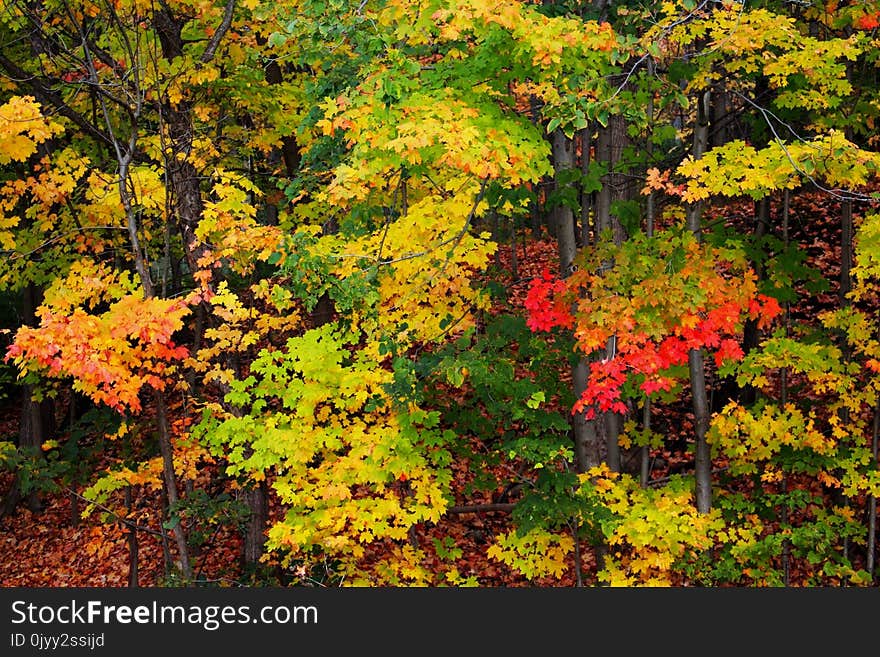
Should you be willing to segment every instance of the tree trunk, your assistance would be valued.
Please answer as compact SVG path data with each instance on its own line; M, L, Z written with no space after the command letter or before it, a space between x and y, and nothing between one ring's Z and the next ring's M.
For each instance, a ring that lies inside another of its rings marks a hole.
M137 137L136 124L134 125L127 147L122 148L117 142L116 149L119 168L119 178L118 187L120 198L126 217L132 254L145 298L151 298L156 294L146 257L139 241L139 216L133 205L129 184L129 168L133 155ZM163 466L163 478L169 509L179 509L180 498L174 468L173 450L165 400L161 391L153 389L156 407L158 439ZM192 573L185 530L181 521L174 524L173 531L177 545L180 572L188 584L192 578Z
M572 415L572 436L574 443L577 471L582 473L601 464L602 459L599 447L599 439L595 420L588 420L583 412L579 412ZM589 369L588 362L583 358L573 367L573 391L576 399L580 399L586 388Z
M293 177L299 169L301 160L301 155L294 136L283 136L280 150L287 177ZM266 64L265 71L265 77L267 82L271 85L280 85L283 81L283 76L281 68L277 60L273 59Z
M786 250L790 243L789 235L790 191L786 188L783 192L781 224L782 228L782 237ZM790 585L791 569L791 542L790 538L785 538L782 547L783 582L786 587ZM784 409L788 402L788 368L783 367L780 373L780 406ZM791 324L790 301L784 301L784 323L785 337L789 339L791 331ZM780 513L780 521L782 525L787 525L789 519L787 506L783 504ZM787 479L783 478L781 485L781 492L785 495L788 491Z
M853 205L851 200L847 199L841 203L841 253L839 283L839 294L841 307L846 307L850 305L847 295L852 290L851 273L853 265Z
M601 420L600 424L602 431L606 453L605 459L609 469L615 472L620 472L622 467L621 454L619 443L619 438L622 428L622 419L620 415L610 411L606 411L599 416ZM616 339L612 337L612 342Z
M173 463L173 450L167 416L166 403L161 392L155 391L154 396L159 434L158 439L163 465L163 476L169 507L173 509L179 509L180 501ZM183 578L189 584L192 578L192 570L190 562L186 534L181 520L173 524L172 530L177 548L179 568Z
M245 568L255 569L259 564L260 559L263 554L266 538L265 530L268 520L268 493L265 480L258 485L252 486L245 491L245 499L250 513L244 534L243 551L242 555Z
M626 118L622 116L614 115L609 118L608 125L598 129L595 162L603 164L607 169L601 180L602 185L597 194L595 207L596 223L595 230L597 241L609 237L620 246L627 237L626 232L613 210L613 203L631 198L633 189L626 176L615 170L620 163L624 149L628 141ZM605 460L612 471L620 471L621 465L619 438L621 427L621 419L619 415L610 411L604 413L600 425L606 453ZM616 338L612 336L606 349L606 357L610 358L614 357ZM613 266L613 262L606 265Z
M868 501L868 532L866 550L866 570L871 577L873 583L875 572L877 515L877 501L876 496L870 495ZM878 438L880 438L880 401L878 401L874 409L873 427L872 436L872 456L871 465L875 471L878 467Z
M172 197L172 208L183 242L185 259L191 276L207 265L202 261L208 250L207 245L200 243L196 233L203 211L203 203L200 175L191 157L194 139L192 104L185 99L173 104L164 99L161 110L171 144L171 153L164 159ZM183 55L184 46L182 31L189 17L173 15L166 4L153 13L153 22L158 34L163 58L170 62ZM178 491L174 474L172 448L166 415L164 398L157 391L156 400L160 426L160 443L163 459L163 470L170 507L178 505ZM209 62L214 56L219 42L229 27L235 3L228 2L222 23L217 28L200 58L203 64ZM174 535L179 554L181 571L188 581L192 578L185 532L180 522L174 525Z
M715 90L712 96L711 112L713 129L711 136L711 143L713 147L720 147L726 144L728 140L729 126L731 113L728 92L721 86Z
M627 237L624 227L612 210L613 203L617 201L629 200L633 198L634 188L628 176L616 170L621 161L624 150L629 141L625 116L613 115L609 117L608 126L599 127L595 162L604 164L608 170L601 178L602 186L597 194L596 205L596 226L598 235L608 230L615 244L620 245Z
M577 250L574 212L570 206L559 204L554 210L554 225L557 242L559 262L559 276L566 279L572 272L572 266ZM600 463L598 443L599 439L595 421L587 420L583 413L574 413L572 417L571 424L572 438L574 443L577 469L582 472ZM574 168L575 164L574 140L568 139L560 129L552 134L552 149L554 169L557 174ZM573 391L575 398L579 399L586 388L588 369L588 363L582 358L572 368Z
M32 385L26 383L22 388L21 412L19 425L18 448L20 452L42 460L41 446L54 432L54 403L49 398L40 402L33 400L34 390ZM22 490L20 473L16 473L3 505L3 515L11 515L23 498L29 510L36 513L42 508L38 493L32 490L24 494ZM23 290L22 317L24 326L36 326L36 310L42 300L42 292L36 285L28 284Z
M19 452L34 458L39 458L39 449L42 443L44 432L41 420L40 404L32 399L33 389L32 385L24 385L22 395L21 417L19 431ZM29 510L37 513L43 509L37 491L31 490L24 494L22 487L22 478L20 470L15 475L3 506L3 515L12 515L19 503L24 499ZM30 458L19 467L27 468Z
M559 264L559 275L564 278L570 275L573 261L577 252L577 246L574 213L569 205L558 203L553 210L555 234L557 241ZM575 150L573 140L569 138L560 130L556 130L552 136L552 149L554 169L558 179L560 173L572 170L575 166ZM557 189L561 188L558 181ZM572 187L569 182L566 187Z
M191 102L182 100L176 104L163 103L161 109L171 143L171 153L164 159L173 198L172 208L183 240L185 258L191 275L200 270L199 260L207 249L197 238L196 231L202 216L203 204L199 174L191 159L194 137ZM182 28L188 19L175 17L165 8L154 13L154 23L159 37L163 57L170 62L183 54Z
M134 588L139 587L139 543L137 533L137 528L133 522L128 525L128 537L127 537L129 553L129 569L128 586ZM132 518L133 499L131 485L125 488L124 499L129 520Z
M711 508L711 454L706 438L709 420L709 405L704 370L704 357L701 349L691 349L688 356L690 379L694 414L695 436L695 499L698 512L707 514ZM708 141L708 109L712 95L707 91L698 101L697 120L694 128L693 145L693 159L700 160L707 147ZM701 237L701 226L702 204L698 202L687 208L687 227L699 240Z
M592 229L591 222L593 192L585 190L585 182L590 172L592 140L592 125L579 131L579 136L581 151L581 172L582 182L580 192L580 228L578 236L580 248L591 244Z
M689 370L693 401L695 432L695 499L698 512L707 514L711 508L711 454L706 438L709 417L704 370L704 362L702 350L692 349L688 353Z
M646 146L647 158L649 166L653 165L654 144L653 140L654 134L654 96L652 91L648 98L647 114L648 118L648 132ZM652 188L646 198L645 220L645 233L648 238L653 238L656 220L656 199L655 192ZM642 487L646 487L650 478L651 464L651 450L649 444L641 447L640 462L640 483ZM643 409L643 430L647 432L651 431L651 398L645 394ZM649 57L647 63L647 70L649 78L653 78L655 71L655 64L653 58Z

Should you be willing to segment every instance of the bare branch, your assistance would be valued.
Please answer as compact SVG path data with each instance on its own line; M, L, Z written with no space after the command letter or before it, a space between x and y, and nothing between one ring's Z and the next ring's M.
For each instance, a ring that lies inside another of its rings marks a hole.
M396 258L384 260L377 256L371 256L355 254L341 254L332 257L336 259L354 258L373 261L378 265L391 265L397 263L422 257L427 255L446 245L453 244L452 251L459 244L471 225L476 215L476 211L485 194L488 179L483 179L480 190L476 196L474 203L460 231L454 235L437 243L425 250L418 252L411 253Z
M491 512L510 513L515 507L516 503L487 503L485 504L455 506L449 507L445 512L452 514L463 514L487 512Z
M0 65L13 80L14 82L27 85L34 96L42 105L54 107L58 114L67 118L87 134L109 146L113 146L114 140L100 129L77 112L66 103L59 93L54 90L43 80L30 74L18 66L4 55L0 54Z
M94 501L85 497L70 487L64 487L65 491L79 499L109 514L117 522L135 531L145 532L157 536L168 538L171 536L163 531L157 530L147 526L141 525L126 518L111 508Z
M73 229L42 242L37 246L29 251L25 252L11 251L0 251L0 256L8 257L10 261L28 257L41 250L50 246L54 243L64 239L70 235L91 230L125 230L125 227L119 226L101 225L103 226L90 226Z
M804 170L793 158L776 128L774 121L785 128L796 140L804 144L809 143L796 132L792 126L785 122L771 111L759 105L740 92L732 92L759 112L770 130L776 143L782 149L794 170L808 180L819 190L839 200L865 202L876 202L876 198L848 190L837 188L833 189L822 184L815 178Z
M214 56L221 40L228 30L231 25L235 6L235 0L227 0L222 21L213 35L208 45L199 60L203 63L208 63Z

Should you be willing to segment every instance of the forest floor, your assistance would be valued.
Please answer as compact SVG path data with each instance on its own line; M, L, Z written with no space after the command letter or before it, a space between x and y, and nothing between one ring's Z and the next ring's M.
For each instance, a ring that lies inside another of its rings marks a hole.
M85 518L79 516L86 503L77 497L84 486L41 496L42 510L33 513L20 503L12 514L0 518L0 587L122 587L128 585L131 543L128 530L121 522L103 522L100 509ZM413 539L431 555L432 538L451 537L462 551L455 564L463 577L473 576L481 586L575 586L574 564L562 578L527 580L486 555L494 537L510 529L510 515L500 510L449 514L433 527L418 526ZM840 205L826 196L806 193L792 196L789 236L809 254L808 264L819 269L830 284L826 293L804 297L792 310L793 318L814 318L819 311L836 305L840 257ZM174 550L164 550L160 536L161 491L142 491L133 502L129 517L142 527L154 530L137 532L138 583L141 587L166 585L164 556ZM220 524L193 561L198 580L207 585L234 586L244 584L239 559L242 537L231 527ZM529 281L546 267L553 271L557 251L552 239L529 239L517 241L515 265L510 244L500 248L498 264L506 279L501 281L511 293L514 303L523 297ZM682 440L671 440L666 443L682 447L655 454L657 466L651 476L664 477L671 468L686 472L691 459L686 447L694 420L688 406L682 403L657 409L655 429ZM719 220L743 230L754 224L754 205L738 201L706 213L706 221ZM11 439L18 434L19 404L10 398L0 410L0 439ZM588 585L596 569L593 552L584 544L582 565ZM456 499L456 505L476 505L498 502L500 490L480 498ZM771 210L771 230L778 235L780 209L775 202ZM0 497L12 485L12 473L0 473ZM465 463L456 466L460 483L469 476ZM381 545L373 551L381 558ZM272 506L270 516L280 511Z

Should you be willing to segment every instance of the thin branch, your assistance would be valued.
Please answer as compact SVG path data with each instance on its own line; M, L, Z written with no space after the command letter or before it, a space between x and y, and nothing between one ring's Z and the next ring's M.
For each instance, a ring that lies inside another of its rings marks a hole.
M430 248L420 252L410 254L396 258L387 260L377 260L377 264L384 265L389 265L425 256L446 245L453 244L453 249L460 243L473 221L475 217L477 209L484 196L488 179L484 179L471 209L461 230L453 236L439 242Z
M207 63L212 60L221 41L230 27L232 22L235 5L235 0L227 0L222 21L212 36L210 41L200 59L201 63Z
M445 512L452 514L463 514L489 512L510 513L516 507L516 503L485 503L487 504L466 505L449 507Z
M37 246L29 251L25 252L11 251L0 251L0 256L8 257L12 261L22 258L26 258L43 249L73 234L90 230L127 230L127 228L122 226L113 226L105 225L103 226L91 226L72 229L41 243Z
M794 170L808 180L819 190L839 200L847 201L873 202L877 200L869 195L854 193L849 190L839 189L832 189L823 185L815 178L806 172L794 159L787 148L785 143L779 134L771 118L783 126L799 141L805 143L809 143L797 133L792 126L785 122L772 112L756 103L738 91L731 92L745 101L759 112L773 135L774 140L782 149Z
M60 95L41 79L28 73L5 56L0 53L0 65L6 72L13 82L28 86L36 99L43 105L54 107L58 114L67 118L89 135L111 147L114 143L113 139L69 106Z
M674 476L687 476L686 472L681 474L671 475L656 478L651 480L647 482L647 486L657 486L671 481ZM711 470L711 475L715 475L725 471L729 469L729 465L717 468Z
M116 511L111 508L84 497L71 487L64 487L65 491L81 500L86 502L96 508L111 514L115 522L122 524L134 530L148 533L157 536L168 538L170 535L162 531L156 530L150 527L144 526L123 517Z
M603 104L609 102L621 93L640 65L651 57L650 53L646 53L639 58L630 68L625 74L622 82L618 85L616 90L607 98L602 101Z

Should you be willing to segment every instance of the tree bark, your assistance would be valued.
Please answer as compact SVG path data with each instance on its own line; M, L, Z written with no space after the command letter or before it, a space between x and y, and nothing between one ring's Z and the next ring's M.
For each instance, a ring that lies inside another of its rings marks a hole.
M27 454L42 460L41 446L54 431L54 404L50 398L39 402L34 399L34 387L26 383L22 388L22 397L19 427L18 448L22 454ZM37 512L43 509L37 491L30 490L25 495L22 490L21 473L17 471L3 505L3 515L11 515L23 498L30 511ZM33 284L27 284L22 291L22 317L24 326L36 326L36 310L42 300L42 291Z
M608 169L601 179L602 186L597 194L596 205L596 221L597 235L608 230L615 244L620 245L627 239L626 232L618 217L612 212L613 202L633 199L633 187L629 177L616 170L621 161L624 150L629 141L625 116L611 115L608 121L608 126L599 127L595 162L604 164Z
M709 408L704 369L704 357L701 349L690 349L688 357L695 430L695 499L698 512L704 514L710 512L712 499L711 482L711 454L706 438L709 420ZM698 101L697 116L693 138L693 159L700 160L707 147L709 123L708 111L712 95L707 91ZM701 240L701 227L702 203L697 202L687 208L687 227L697 238Z
M137 526L133 523L128 523L128 532L129 566L128 587L135 588L139 586L139 543L137 533ZM128 517L131 518L133 504L133 500L131 486L127 486L125 490L124 496Z
M242 557L245 566L249 568L256 568L263 554L266 539L265 530L268 520L268 493L265 481L245 490L244 494L247 505L250 512L244 536Z
M581 151L581 172L582 182L580 192L580 228L578 236L580 248L591 244L592 229L591 220L593 201L593 192L585 189L584 184L590 172L592 141L592 125L579 131L579 136Z
M599 447L600 441L595 420L588 420L583 412L579 412L572 415L572 433L574 444L577 470L582 473L603 463ZM583 358L573 367L573 391L576 399L580 399L586 389L589 370L588 362Z
M847 199L841 203L841 259L839 281L839 295L841 307L847 307L850 303L847 295L852 290L851 272L853 265L853 205L851 200Z
M169 507L173 509L179 509L180 500L173 463L173 449L167 415L166 402L161 392L155 391L154 396L159 434L158 439L163 466L163 476ZM177 548L179 568L183 578L189 584L192 578L192 570L190 562L186 534L182 521L179 519L173 526L172 530Z
M706 438L709 417L704 370L704 362L702 350L691 349L688 356L690 380L692 390L695 432L695 497L697 510L701 513L708 513L711 508L712 495L711 486L711 456L709 446Z
M866 550L866 569L871 577L872 583L875 578L876 541L877 519L877 499L875 495L870 495L868 501L868 532ZM880 438L880 401L878 401L874 408L874 412L872 436L872 457L871 464L875 471L878 467L878 438Z
M613 203L631 198L633 189L626 176L615 170L621 161L623 152L628 140L626 119L622 116L613 115L609 118L608 125L599 128L597 140L595 161L606 166L606 172L601 179L602 186L597 193L595 210L596 218L596 226L595 230L597 241L610 236L616 245L621 245L627 238L626 231L613 211ZM610 411L603 413L600 425L603 441L605 445L605 460L611 470L621 471L621 457L619 445L619 437L621 429L621 419L619 415ZM609 340L606 350L606 358L613 358L617 339L613 337ZM614 263L605 263L610 267Z
M646 149L649 166L653 164L654 144L653 140L654 134L654 96L652 91L648 98L647 112L648 120L648 132L646 144ZM653 238L656 220L655 192L652 188L647 196L645 214L645 233L648 238ZM650 478L651 464L651 451L650 446L646 445L641 448L640 461L640 483L642 487L646 487ZM652 418L651 409L651 398L645 394L643 409L643 431L650 432ZM648 78L653 78L655 71L654 59L649 57L647 63Z
M558 203L553 210L560 271L560 276L564 278L570 275L572 266L577 250L577 243L573 208L569 205ZM558 179L560 173L571 171L575 166L575 150L573 140L569 138L560 130L556 130L552 136L552 149L554 169ZM562 186L557 181L557 190ZM565 187L572 187L569 182Z
M729 98L729 94L723 87L723 85L719 85L712 95L711 112L713 129L711 136L711 143L713 147L719 147L725 145L728 141L730 108Z
M572 414L571 429L576 458L576 467L580 473L600 463L598 443L599 439L595 421L587 420L583 412ZM571 274L573 262L577 252L577 244L574 212L570 206L559 204L554 210L554 224L558 250L560 278L566 278ZM575 152L573 140L566 137L560 129L552 134L552 148L554 171L558 174L572 169L575 165ZM572 368L573 392L575 399L579 399L586 388L588 365L585 359L581 358Z
M195 233L203 212L203 203L199 173L191 159L194 137L191 102L183 100L173 105L166 100L161 105L161 113L171 141L171 152L165 158L165 165L169 180L172 197L172 207L183 241L185 258L191 275L201 268L199 261L207 250L206 246L200 243ZM170 62L183 54L183 44L182 29L187 19L174 17L167 8L154 12L154 22L160 41L163 57Z

